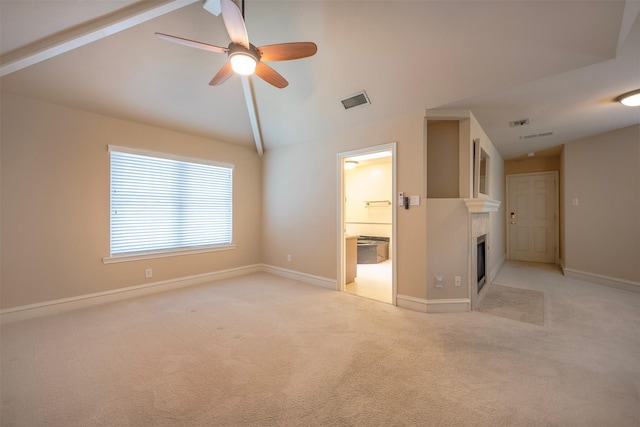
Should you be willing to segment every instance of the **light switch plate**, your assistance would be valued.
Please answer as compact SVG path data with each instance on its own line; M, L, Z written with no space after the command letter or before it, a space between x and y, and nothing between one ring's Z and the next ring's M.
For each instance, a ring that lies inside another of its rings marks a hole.
M410 205L415 206L419 206L420 204L420 196L410 196Z

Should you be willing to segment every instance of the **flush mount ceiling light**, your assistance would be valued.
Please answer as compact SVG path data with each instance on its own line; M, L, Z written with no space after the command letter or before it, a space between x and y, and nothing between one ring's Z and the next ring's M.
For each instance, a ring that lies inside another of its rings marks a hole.
M358 162L353 160L346 160L344 164L345 169L348 170L354 169L358 164Z
M640 89L638 89L618 96L615 100L626 106L635 107L640 106Z

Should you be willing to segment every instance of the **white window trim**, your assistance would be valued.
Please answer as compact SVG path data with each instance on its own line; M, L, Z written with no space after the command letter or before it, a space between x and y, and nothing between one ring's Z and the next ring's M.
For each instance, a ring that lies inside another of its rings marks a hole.
M185 255L189 255L222 251L237 249L237 244L232 244L230 245L219 245L195 249L178 250L174 249L163 251L150 252L142 254L132 255L127 255L104 257L102 260L104 264L109 264L125 262L151 259Z

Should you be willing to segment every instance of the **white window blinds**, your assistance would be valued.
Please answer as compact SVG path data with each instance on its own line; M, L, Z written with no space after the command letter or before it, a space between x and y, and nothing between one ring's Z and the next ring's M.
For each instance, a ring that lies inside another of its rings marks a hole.
M130 256L181 250L190 250L232 244L232 165L178 157L110 146L111 165L110 244L111 256Z

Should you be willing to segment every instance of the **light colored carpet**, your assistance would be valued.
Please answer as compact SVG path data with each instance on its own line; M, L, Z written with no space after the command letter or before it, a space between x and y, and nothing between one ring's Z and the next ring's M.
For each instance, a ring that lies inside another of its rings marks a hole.
M510 262L500 272L495 283L544 292L547 311L544 327L477 312L456 314L423 314L265 274L257 274L38 319L3 325L1 332L1 425L6 426L237 426L363 426L388 425L473 426L640 426L640 295L565 278L555 268Z
M544 293L539 291L509 287L492 284L488 288L479 305L478 311L485 313L542 326L544 325Z

